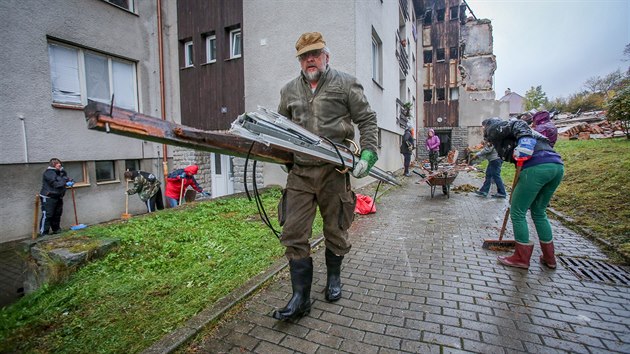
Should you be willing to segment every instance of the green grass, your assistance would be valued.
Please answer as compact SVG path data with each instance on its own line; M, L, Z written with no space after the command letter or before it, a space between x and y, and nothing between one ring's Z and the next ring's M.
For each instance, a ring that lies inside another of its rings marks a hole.
M199 312L264 270L283 255L284 249L274 235L261 221L254 202L242 197L230 198L191 204L181 208L162 211L141 217L135 217L126 222L91 227L71 233L74 237L119 238L122 244L117 250L79 270L66 283L46 286L16 303L0 311L0 352L121 352L129 353L143 350ZM263 193L265 209L277 230L276 207L281 191L276 187ZM317 217L313 235L321 234L321 218Z
M615 259L621 254L626 260L630 258L630 140L623 138L614 139L586 140L559 140L555 146L556 151L562 156L565 164L565 175L563 181L555 193L551 202L551 207L574 220L579 225L592 231L595 236L609 242L613 245L613 252L608 254ZM513 164L503 163L501 176L506 186L510 190L514 176L515 169ZM479 166L484 172L487 165L487 160Z

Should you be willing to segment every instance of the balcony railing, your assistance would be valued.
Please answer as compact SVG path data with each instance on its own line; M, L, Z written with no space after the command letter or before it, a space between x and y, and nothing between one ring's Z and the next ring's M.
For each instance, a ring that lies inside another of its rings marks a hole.
M397 31L396 34L397 46L396 53L396 57L398 60L401 72L406 76L407 75L410 68L409 60L408 55L406 51L406 45L409 45L407 44L403 45L403 43Z

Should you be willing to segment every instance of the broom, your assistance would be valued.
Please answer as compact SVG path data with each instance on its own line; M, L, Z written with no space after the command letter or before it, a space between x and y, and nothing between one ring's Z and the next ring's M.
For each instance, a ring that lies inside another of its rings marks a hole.
M522 167L523 161L517 161L517 165L516 170L513 181L512 187L512 191L509 198L508 207L506 210L503 221L498 240L492 239L485 239L482 246L483 249L500 248L510 248L515 247L516 240L503 240L503 238L509 216L512 197L515 188L518 182L519 177Z
M125 214L124 212L121 216L121 219L126 220L130 218L131 218L132 215L128 213L128 198L129 196L126 191L125 196ZM127 189L125 190L129 190L128 189L129 180L126 181L127 185Z

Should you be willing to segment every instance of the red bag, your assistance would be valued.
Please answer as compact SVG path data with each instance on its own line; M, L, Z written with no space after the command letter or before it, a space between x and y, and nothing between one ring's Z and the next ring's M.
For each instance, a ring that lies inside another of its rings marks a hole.
M359 214L364 215L376 212L376 208L374 202L372 198L368 196L359 194L356 194L357 201L356 199L355 213Z

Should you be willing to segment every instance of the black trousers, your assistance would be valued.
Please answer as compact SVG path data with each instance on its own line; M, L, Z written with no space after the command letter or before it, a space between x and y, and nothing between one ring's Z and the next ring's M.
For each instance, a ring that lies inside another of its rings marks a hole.
M150 199L146 201L147 209L149 213L158 210L163 210L164 208L162 196L161 188L158 188L156 192Z
M56 198L46 197L40 196L41 206L41 211L42 213L40 221L40 229L39 231L40 235L44 235L49 234L49 230L52 230L53 233L60 230L60 222L63 210L63 198Z

